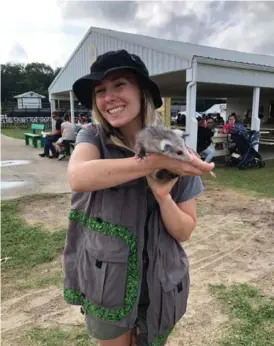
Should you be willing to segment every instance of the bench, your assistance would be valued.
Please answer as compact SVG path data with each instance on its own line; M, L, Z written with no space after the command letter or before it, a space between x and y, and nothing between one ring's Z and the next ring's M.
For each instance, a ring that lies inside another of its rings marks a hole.
M24 133L25 139L25 144L27 145L31 144L29 142L30 139L32 139L32 143L35 148L39 147L38 146L37 144L40 139L40 146L43 147L44 145L44 139L41 135L41 130L42 132L45 128L45 125L43 124L32 124L31 127L32 133ZM36 131L40 131L40 134L37 134Z
M274 145L274 141L270 139L270 140L265 139L261 139L259 143L265 145Z
M62 150L58 159L59 161L64 159L66 156L70 156L71 155L71 151L73 151L75 147L75 141L73 140L63 140L62 145Z

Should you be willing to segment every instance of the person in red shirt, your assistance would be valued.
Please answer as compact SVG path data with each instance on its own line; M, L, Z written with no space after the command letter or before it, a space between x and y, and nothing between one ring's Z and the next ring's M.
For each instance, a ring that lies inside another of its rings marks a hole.
M234 130L242 130L244 128L242 124L236 122L236 115L237 114L233 113L228 117L228 122L224 125L221 131L222 134L229 134Z

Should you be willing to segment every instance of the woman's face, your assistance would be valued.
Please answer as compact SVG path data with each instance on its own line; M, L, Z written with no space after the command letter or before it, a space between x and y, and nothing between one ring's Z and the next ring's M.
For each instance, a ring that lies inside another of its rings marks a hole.
M130 73L117 72L110 75L103 79L100 83L95 86L95 96L97 108L105 120L112 126L116 128L119 128L126 125L136 118L140 113L140 89L134 76Z
M229 117L228 121L229 119L229 122L230 126L234 126L235 122L235 117L231 116L233 117Z

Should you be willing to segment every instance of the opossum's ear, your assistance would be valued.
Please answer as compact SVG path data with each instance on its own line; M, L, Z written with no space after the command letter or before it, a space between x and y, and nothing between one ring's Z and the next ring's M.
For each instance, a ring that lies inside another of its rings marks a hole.
M164 147L163 153L164 152L168 153L166 152L172 152L172 146L168 144L167 143Z
M160 146L162 152L171 152L172 150L172 145L170 141L164 139L164 140L161 141Z

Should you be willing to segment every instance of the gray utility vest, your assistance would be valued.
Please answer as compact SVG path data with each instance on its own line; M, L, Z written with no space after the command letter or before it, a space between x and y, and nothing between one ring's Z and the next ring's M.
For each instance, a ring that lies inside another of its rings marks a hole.
M115 325L123 327L133 328L136 320L142 277L145 222L147 214L147 186L145 177L115 187L88 193L72 192L72 205L69 217L69 224L64 253L64 298L70 304L83 306L86 313ZM149 263L147 274L147 279L150 303L147 312L148 340L150 345L164 345L169 334L177 322L184 314L186 310L189 288L189 272L187 256L181 246L166 230L160 215L159 206L155 202L155 207L148 222L148 237L147 248ZM100 137L101 151L102 158L123 158L133 156L131 151L115 144L101 128L97 133Z

